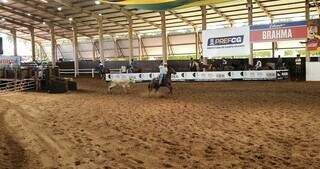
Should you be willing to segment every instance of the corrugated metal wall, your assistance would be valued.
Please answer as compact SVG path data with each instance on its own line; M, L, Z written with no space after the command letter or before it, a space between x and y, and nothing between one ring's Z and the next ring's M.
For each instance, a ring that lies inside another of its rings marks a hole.
M168 36L170 44L169 50L173 49L169 53L172 55L195 55L196 51L196 45L195 34L185 34L181 35L172 35ZM161 41L162 43L161 37L143 37L142 40L142 52L140 55L140 46L139 41L136 37L133 41L134 52L134 56L138 58L141 56L148 56L150 60L151 58L161 57L162 53ZM129 41L126 39L117 39L118 48L115 44L113 40L109 38L110 39L105 39L104 44L104 54L107 59L123 58L127 58L129 55ZM93 42L89 41L79 41L80 58L83 60L93 60ZM60 47L57 52L58 58L62 58L65 60L73 60L73 51L71 41L67 42L58 43ZM43 44L47 54L50 56L50 44Z

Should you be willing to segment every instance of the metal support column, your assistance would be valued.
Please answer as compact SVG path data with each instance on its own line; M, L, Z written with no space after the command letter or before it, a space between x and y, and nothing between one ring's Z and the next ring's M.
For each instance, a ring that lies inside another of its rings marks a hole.
M95 41L94 39L90 40L92 41L92 58L95 63L96 60L96 54Z
M102 17L100 17L98 18L99 34L99 43L100 57L100 61L104 64L105 64L105 60L104 49L104 44L103 29L103 21Z
M202 30L206 30L207 28L207 17L206 14L207 16L207 11L206 6L201 6L202 18Z
M195 29L195 39L196 53L196 58L194 59L198 59L199 57L199 34L198 30Z
M162 48L163 62L166 63L167 63L167 40L166 25L166 20L165 11L161 11L160 13L161 17L161 25L162 41Z
M14 29L12 29L11 32L13 39L13 51L14 49L13 53L14 51L14 56L15 56L19 55L17 53L17 41L16 30Z
M207 18L206 14L207 16L207 11L206 6L201 6L202 20L202 35L207 28ZM203 54L203 48L202 50L202 56ZM198 37L198 42L199 40L199 35Z
M305 3L305 20L308 22L310 19L310 6L309 2L310 4L309 0L306 0ZM310 62L310 53L307 47L307 44L306 46L306 62Z
M139 60L142 60L143 54L142 43L142 39L141 35L138 35L139 45Z
M275 55L275 51L277 48L277 42L275 41L273 42L272 43L272 58L273 58L277 57ZM271 24L273 24L274 23L272 18L271 20Z
M74 64L74 75L76 78L79 74L79 65L78 50L78 38L77 27L75 23L74 22L72 26L73 28L73 48Z
M129 64L131 64L131 60L132 60L134 56L132 55L134 55L133 46L133 27L132 29L133 23L132 16L130 15L128 15L128 25L129 25L128 29L129 37L128 36L129 40Z
M31 42L32 56L32 60L35 61L36 61L36 57L35 44L35 39L34 28L32 27L29 28L31 37Z
M253 9L252 0L247 0L248 17L248 25L251 26L253 25ZM250 43L250 50L249 61L249 65L253 65L253 43Z
M51 49L52 61L52 65L55 66L56 66L57 58L56 42L55 36L55 32L54 25L49 25L50 29L51 39Z

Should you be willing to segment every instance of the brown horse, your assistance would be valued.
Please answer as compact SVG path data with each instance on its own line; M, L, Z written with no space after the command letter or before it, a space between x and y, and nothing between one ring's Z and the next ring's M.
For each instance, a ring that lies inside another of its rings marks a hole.
M166 76L167 77L164 77L161 84L159 84L159 78L156 78L152 79L148 86L149 92L149 96L150 94L153 90L155 90L157 93L161 86L162 87L167 87L170 91L170 93L171 95L173 90L171 78L172 74L176 74L176 72L173 68L168 66L168 72Z

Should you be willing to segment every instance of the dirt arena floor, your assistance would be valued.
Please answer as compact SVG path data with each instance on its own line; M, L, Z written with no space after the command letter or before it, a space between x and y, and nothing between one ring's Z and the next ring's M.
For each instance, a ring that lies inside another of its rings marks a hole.
M129 94L124 94L117 88L112 95L106 93L105 83L98 80L78 79L80 91L63 94L27 93L4 94L0 96L0 169L160 169L164 168L215 169L320 169L320 83L264 82L227 82L205 83L180 83L174 84L174 95L169 96L166 89L161 89L160 94L148 96L145 84L136 84Z

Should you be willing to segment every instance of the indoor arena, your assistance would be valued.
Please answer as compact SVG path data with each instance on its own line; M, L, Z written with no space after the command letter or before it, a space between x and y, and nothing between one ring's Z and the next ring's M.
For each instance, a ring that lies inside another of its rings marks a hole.
M0 169L216 169L316 169L320 168L320 77L320 1L314 0L130 0L0 0L0 110Z

